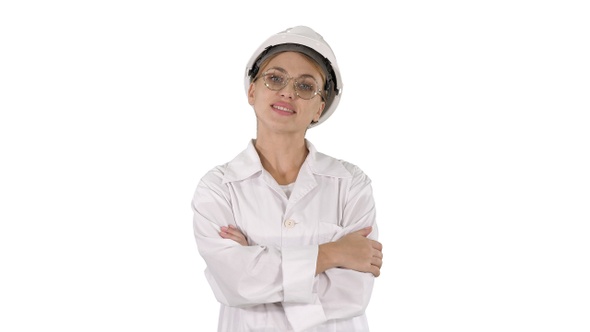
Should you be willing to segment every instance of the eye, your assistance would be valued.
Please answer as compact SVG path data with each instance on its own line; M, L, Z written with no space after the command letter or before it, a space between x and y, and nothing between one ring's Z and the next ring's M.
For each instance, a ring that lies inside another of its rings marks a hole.
M264 79L266 83L267 84L273 87L271 88L273 89L278 89L282 87L282 86L286 84L287 76L279 70L274 68L269 70L264 74Z
M314 92L316 91L316 87L317 85L314 79L309 77L302 77L297 80L297 90L302 91L310 92Z
M283 76L279 74L268 74L268 75L267 79L269 83L271 82L277 84L283 84L284 80L285 80L284 76Z
M310 91L310 92L314 91L314 90L313 86L309 84L300 83L297 85L297 89L300 91Z

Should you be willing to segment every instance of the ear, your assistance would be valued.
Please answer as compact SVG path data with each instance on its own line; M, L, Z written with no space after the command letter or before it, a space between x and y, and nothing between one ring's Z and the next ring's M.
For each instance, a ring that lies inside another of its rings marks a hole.
M325 102L322 101L320 105L318 110L314 116L313 120L314 122L318 122L321 115L325 107Z
M249 87L248 90L248 95L247 93L248 98L248 102L252 107L254 104L255 99L254 96L255 88L255 84L256 83L252 82Z

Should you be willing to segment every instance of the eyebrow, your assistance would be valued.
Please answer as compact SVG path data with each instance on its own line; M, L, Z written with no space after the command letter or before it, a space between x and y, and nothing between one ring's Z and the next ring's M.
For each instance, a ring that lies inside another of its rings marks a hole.
M292 77L289 72L285 69L279 66L273 66L265 70L265 72L272 69L279 69L286 72L290 77ZM314 80L318 80L311 74L306 73L293 78L306 77L310 77L314 79ZM321 74L320 77L321 79Z

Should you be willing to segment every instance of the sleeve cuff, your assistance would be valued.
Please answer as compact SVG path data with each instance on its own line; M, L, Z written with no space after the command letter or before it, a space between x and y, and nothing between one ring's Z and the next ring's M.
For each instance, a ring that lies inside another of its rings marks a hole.
M325 323L327 320L324 310L318 298L315 294L313 304L285 303L283 303L283 307L288 320L291 326L294 331L304 331L312 327Z
M284 292L284 302L311 303L314 301L313 290L317 260L318 250L318 245L305 246L290 248L282 248L282 255L283 288Z

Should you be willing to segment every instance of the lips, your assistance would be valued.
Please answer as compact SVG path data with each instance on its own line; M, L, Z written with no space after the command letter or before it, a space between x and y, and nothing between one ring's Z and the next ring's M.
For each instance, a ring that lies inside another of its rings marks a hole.
M285 103L278 103L271 105L273 109L274 110L280 113L287 114L295 114L296 112L291 106Z

